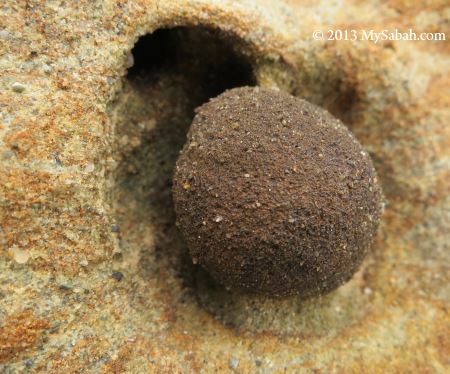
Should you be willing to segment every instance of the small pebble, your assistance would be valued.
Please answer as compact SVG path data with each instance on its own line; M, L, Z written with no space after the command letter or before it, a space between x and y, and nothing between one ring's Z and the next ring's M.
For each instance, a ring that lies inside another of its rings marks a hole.
M120 231L120 227L118 225L114 224L111 226L111 231L115 233L119 233Z
M7 150L2 153L2 158L5 160L11 159L13 157L14 153L11 151Z
M134 66L134 57L132 53L128 53L126 63L126 67L128 68L132 68L130 67Z
M43 68L44 73L49 74L51 73L53 69L52 68L52 67L47 64L45 64L44 63Z
M81 266L86 267L88 266L88 262L85 258L83 261L82 259L79 263Z
M94 171L95 169L95 165L93 163L89 163L87 164L86 164L84 169L86 173L90 173Z
M15 261L19 264L24 264L28 262L30 256L29 251L25 251L20 249L19 248L14 246L14 247L10 249L10 253L11 253Z
M6 30L0 30L0 39L7 40L11 38L12 34L11 34Z
M371 288L367 287L365 287L364 290L364 294L367 295L371 295L373 292Z
M11 85L13 92L21 93L25 91L26 87L26 86L21 83L17 82L16 82Z
M232 369L233 370L237 368L239 364L239 360L235 358L231 358L229 361L229 365L230 369Z
M62 167L63 165L62 160L61 162L60 155L58 153L54 153L53 156L55 162L58 166Z
M122 273L118 271L113 271L112 276L114 279L120 282L124 277L123 273Z
M60 326L61 325L57 324L53 326L48 330L49 335L50 334L54 334L58 332L59 332Z

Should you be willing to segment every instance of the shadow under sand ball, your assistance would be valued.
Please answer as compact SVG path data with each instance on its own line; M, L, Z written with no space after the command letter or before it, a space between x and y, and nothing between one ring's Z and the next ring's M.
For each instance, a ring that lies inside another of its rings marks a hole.
M304 298L323 294L332 290L349 280L359 267L366 254L378 227L381 208L381 191L370 157L344 125L324 110L305 101L274 90L244 87L230 90L200 107L188 134L188 139L177 162L174 178L173 193L178 225L187 243L193 262L202 265L215 280L229 288L243 292L273 296L299 295Z

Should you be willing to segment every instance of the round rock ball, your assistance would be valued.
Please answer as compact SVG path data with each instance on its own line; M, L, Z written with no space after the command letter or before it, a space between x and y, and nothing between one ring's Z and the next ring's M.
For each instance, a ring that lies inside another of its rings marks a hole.
M325 110L288 94L270 89L244 87L227 91L197 109L186 143L177 162L173 182L173 196L178 226L188 246L193 262L201 265L220 283L229 288L244 292L275 296L298 295L305 298L329 292L350 279L360 266L372 242L380 220L382 194L371 159L352 134L344 125Z

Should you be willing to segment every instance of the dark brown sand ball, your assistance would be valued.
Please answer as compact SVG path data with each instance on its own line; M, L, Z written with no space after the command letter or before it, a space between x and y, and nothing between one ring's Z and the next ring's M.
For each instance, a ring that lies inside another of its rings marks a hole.
M305 297L322 294L334 289L351 278L361 263L372 241L379 223L382 194L373 165L369 156L345 126L326 111L305 101L275 90L245 87L227 91L199 108L188 135L188 140L178 160L174 177L173 193L178 225L188 245L193 261L202 265L217 281L230 288L246 292L280 296L296 294Z

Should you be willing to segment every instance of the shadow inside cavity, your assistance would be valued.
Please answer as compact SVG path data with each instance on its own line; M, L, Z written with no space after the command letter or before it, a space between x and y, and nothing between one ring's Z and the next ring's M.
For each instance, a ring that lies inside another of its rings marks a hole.
M151 34L141 37L132 50L134 65L128 70L127 79L133 81L160 75L162 73L168 77L173 76L180 76L178 82L174 80L174 85L189 87L189 95L193 95L191 111L209 99L218 95L227 89L248 85L255 85L255 81L252 67L245 57L238 51L243 47L242 42L218 31L201 27L180 27L171 29L160 29Z

